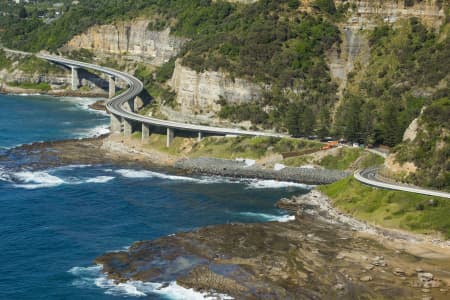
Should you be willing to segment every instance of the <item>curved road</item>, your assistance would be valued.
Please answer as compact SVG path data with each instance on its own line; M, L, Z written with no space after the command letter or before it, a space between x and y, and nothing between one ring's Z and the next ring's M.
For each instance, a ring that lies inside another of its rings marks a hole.
M378 168L369 168L371 169L358 170L354 175L355 179L365 184L375 187L393 190L403 191L432 196L435 196L450 199L450 193L443 192L424 189L417 187L406 186L406 185L393 184L381 181L376 177Z
M107 108L110 113L127 120L150 125L186 131L226 135L266 136L271 137L287 137L287 135L254 131L248 131L230 128L225 128L188 124L147 117L125 110L123 107L126 102L132 100L142 92L143 88L143 83L138 79L133 76L123 72L93 64L71 60L56 56L41 54L36 56L49 61L69 66L85 68L99 71L108 75L124 80L129 85L129 89L122 93L112 98L107 104ZM375 187L440 197L446 198L450 198L450 193L423 189L419 187L414 187L384 182L376 178L377 169L375 168L356 171L354 177L359 181L365 184Z
M103 67L96 65L67 59L57 56L41 54L36 56L37 57L60 64L69 66L85 68L95 70L123 80L129 85L129 89L122 93L112 98L107 104L107 108L109 112L116 116L118 116L127 120L150 125L155 126L176 129L186 131L208 133L212 134L229 135L259 136L276 137L288 137L287 135L272 133L253 131L249 131L230 128L226 128L187 124L178 122L162 120L143 116L133 112L125 110L122 106L127 102L132 100L142 92L143 88L143 83L138 79L133 76L126 73L109 68Z

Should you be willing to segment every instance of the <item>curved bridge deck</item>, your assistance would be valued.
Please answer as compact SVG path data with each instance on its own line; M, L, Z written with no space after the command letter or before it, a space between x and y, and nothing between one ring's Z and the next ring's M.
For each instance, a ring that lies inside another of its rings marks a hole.
M138 123L142 125L142 132L148 134L150 126L162 127L167 129L168 139L168 146L174 134L174 130L197 133L200 139L202 134L223 135L254 136L279 137L289 137L286 135L273 133L254 131L249 131L237 129L188 124L143 116L134 112L134 103L135 99L143 90L143 84L140 80L129 74L109 68L103 67L93 64L71 60L57 56L40 54L38 57L55 63L65 65L74 69L79 68L83 68L95 70L103 73L113 78L113 84L116 78L125 81L129 87L126 91L116 96L110 93L111 99L107 104L107 109L111 114L111 130L114 132L122 132L126 135L130 135L134 124Z

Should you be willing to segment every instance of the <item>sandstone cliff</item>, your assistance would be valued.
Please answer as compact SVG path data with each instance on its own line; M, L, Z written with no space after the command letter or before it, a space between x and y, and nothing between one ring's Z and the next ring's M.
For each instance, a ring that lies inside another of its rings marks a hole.
M351 23L363 26L373 25L373 18L376 17L385 21L386 22L394 23L400 19L414 17L420 18L422 22L431 26L438 28L442 25L445 18L444 10L438 4L436 0L431 0L415 1L412 6L406 6L404 0L372 0L368 1L360 0L335 0L336 5L339 5L349 3L351 8L354 13L351 19Z
M332 78L339 84L339 96L341 96L347 82L347 76L353 70L356 63L367 64L369 57L369 46L367 36L365 29L371 29L381 23L388 23L392 24L402 19L413 17L417 17L425 24L438 30L445 20L445 14L443 9L438 5L436 0L427 0L416 3L411 6L405 6L405 0L374 0L370 1L348 0L335 0L336 6L349 4L349 15L347 19L339 25L341 31L342 41L340 49L334 48L328 55L328 60Z
M42 93L68 95L96 95L100 96L107 95L108 85L108 81L102 77L82 69L78 70L79 79L79 83L82 88L77 91L71 91L72 77L70 70L61 66L61 67L36 59L30 63L30 59L26 56L11 54L6 54L11 63L11 67L0 69L0 92L9 93ZM38 85L45 83L45 90L36 89ZM37 61L41 64L36 64Z
M186 39L176 37L170 34L170 28L160 32L148 30L149 20L136 19L132 21L91 27L87 32L76 36L63 47L63 51L77 50L81 48L87 49L93 51L96 56L103 56L107 55L112 56L119 55L123 58L147 63L155 65L161 65L168 60L179 53Z
M183 66L177 60L174 72L169 84L177 94L177 100L182 112L195 112L199 113L209 111L214 111L216 112L220 110L220 105L216 103L222 99L230 103L240 104L253 101L261 97L262 89L259 85L237 78L233 79L228 77L225 73L212 71L207 71L202 73L198 73L190 68Z

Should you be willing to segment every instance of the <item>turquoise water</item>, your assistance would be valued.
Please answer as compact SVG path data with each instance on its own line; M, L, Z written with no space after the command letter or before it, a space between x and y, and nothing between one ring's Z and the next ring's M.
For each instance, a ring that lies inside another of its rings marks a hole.
M187 177L170 175L163 170L124 169L114 165L76 165L36 171L23 168L10 157L8 162L0 165L0 299L116 299L141 297L145 299L190 299L201 296L182 289L172 283L167 289L159 290L147 285L143 287L133 283L117 286L106 280L92 260L108 251L123 250L137 240L152 239L213 224L221 224L229 222L255 222L271 220L286 221L285 213L275 208L274 203L280 198L305 191L302 185L276 183L269 181L244 180L238 181L216 177ZM103 131L108 121L107 116L85 109L91 100L38 97L0 96L0 147L5 148L30 142L83 137Z

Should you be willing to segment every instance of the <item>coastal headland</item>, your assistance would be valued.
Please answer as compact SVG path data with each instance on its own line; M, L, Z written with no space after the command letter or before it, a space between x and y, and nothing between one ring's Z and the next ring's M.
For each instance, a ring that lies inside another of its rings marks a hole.
M369 298L424 299L447 299L450 282L447 270L450 266L450 244L435 234L423 235L385 228L353 218L350 214L344 214L333 206L333 200L314 188L308 195L280 200L277 205L294 216L291 221L248 224L231 224L211 226L190 232L184 232L155 240L137 242L125 251L107 253L95 259L95 263L103 266L103 270L114 282L164 282L167 278L175 279L179 285L207 293L215 292L228 295L237 299L351 299L355 293ZM111 135L97 138L30 144L7 150L0 159L6 160L10 157L26 161L25 167L39 169L74 164L112 164L131 166L135 168L156 169L176 173L200 173L202 161L215 168L230 167L236 177L246 177L249 165L252 171L256 166L272 170L276 160L276 153L265 154L251 162L233 159L188 158L195 155L195 144L178 156L155 146L143 147L132 138L123 140L121 136ZM187 147L189 140L180 143ZM198 163L194 165L185 162Z
M161 290L174 283L201 293L208 299L450 299L450 199L375 188L361 183L350 176L358 170L381 170L370 175L400 185L409 185L450 192L449 123L450 7L446 0L362 1L316 0L312 1L246 0L212 1L99 1L74 1L57 9L51 4L46 12L25 1L10 1L0 9L0 41L3 46L19 50L0 49L0 93L109 97L110 102L100 101L89 107L111 112L111 134L92 138L36 143L0 150L1 167L30 171L73 165L123 166L127 169L156 171L164 174L158 180L166 183L167 173L190 177L225 177L231 181L254 180L276 185L283 181L290 196L278 201L275 210L281 209L289 214L278 221L245 224L209 221L201 224L217 224L192 230L190 226L147 237L147 226L145 235L125 241L126 245L143 237L127 248L98 255L108 248L86 255L93 261L81 263L101 270L103 278L115 287L128 286L141 296L140 286L157 285ZM127 182L131 195L139 189L141 196L153 204L153 194ZM120 235L109 224L106 228L108 240ZM294 196L289 184L309 193ZM102 216L117 224L106 211L99 210ZM72 205L77 213L79 202L77 197ZM102 202L111 205L109 193ZM8 177L11 187L19 180ZM205 205L206 215L211 215L210 206ZM390 153L379 156L380 148ZM97 187L102 196L106 189ZM188 215L187 222L195 220Z

